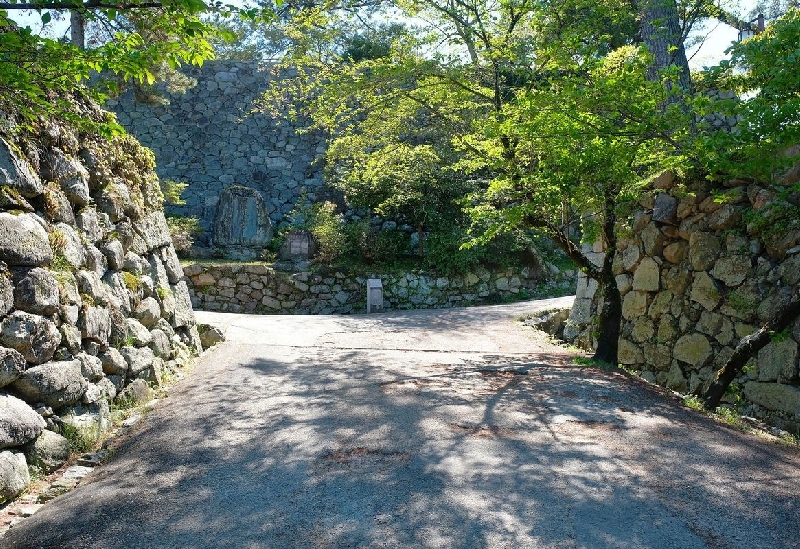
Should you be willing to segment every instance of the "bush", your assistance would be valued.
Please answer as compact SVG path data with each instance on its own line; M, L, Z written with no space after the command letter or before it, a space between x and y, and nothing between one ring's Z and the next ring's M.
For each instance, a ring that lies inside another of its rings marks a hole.
M194 242L194 238L201 232L198 219L194 217L176 216L167 216L166 218L175 251L179 253L184 252L190 249Z

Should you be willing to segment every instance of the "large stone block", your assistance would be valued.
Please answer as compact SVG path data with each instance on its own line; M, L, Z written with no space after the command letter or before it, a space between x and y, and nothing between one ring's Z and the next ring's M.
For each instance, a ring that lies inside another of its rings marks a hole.
M53 258L48 235L41 223L34 214L24 214L14 215L4 212L0 212L0 260L12 266L41 266L50 264Z
M51 359L57 347L61 341L61 335L55 324L47 318L20 311L16 311L0 322L0 344L16 350L23 355L26 361L31 364L40 364Z
M660 267L656 261L650 257L642 259L635 271L633 277L633 291L657 292L660 288Z
M754 381L746 383L744 388L745 398L770 410L774 410L792 414L796 417L800 417L800 388L788 385L772 383L763 383Z
M150 251L163 246L167 246L172 244L169 228L166 222L164 215L161 211L154 211L144 216L132 226L136 233L141 237L144 242L146 247L146 251Z
M30 478L26 461L24 455L20 453L8 451L2 451L0 454L0 504L14 498L25 490L30 485Z
M233 186L226 189L221 193L214 220L214 228L213 237L214 245L241 259L256 258L272 239L272 231L271 222L261 193L254 189L241 186Z
M726 284L726 286L733 287L739 286L747 277L751 270L750 258L745 256L739 256L735 255L721 258L716 262L712 271L712 275Z
M76 159L68 157L58 149L50 149L43 157L41 163L41 173L45 179L58 183L70 202L79 207L83 207L90 202L89 187L89 174L85 167Z
M711 269L719 256L722 247L719 239L714 234L703 232L694 232L690 234L689 243L689 260L693 269L697 271L703 271Z
M44 189L44 185L18 150L13 147L4 139L0 137L0 186L7 186L13 189L22 195L28 197L33 197L42 193Z
M11 395L0 394L0 449L22 445L37 438L46 425L45 420L25 402Z
M712 355L712 347L708 340L704 335L696 333L692 333L681 336L675 344L673 348L673 354L674 358L698 368L703 366Z
M622 310L623 319L631 320L646 313L647 309L647 292L631 291L623 297Z
M70 458L70 448L69 441L61 435L52 431L47 430L43 430L39 436L33 441L27 444L23 449L25 455L29 464L40 468L46 473L50 473L56 470L64 464Z
M33 268L24 275L16 285L14 292L14 306L19 310L35 314L48 316L58 312L60 303L60 294L59 285L55 278L48 270L41 268Z
M30 403L42 403L53 408L58 409L78 401L83 395L88 385L82 374L80 360L55 361L28 369L11 385L12 389L25 400Z
M714 281L706 272L698 272L695 275L691 290L690 299L700 304L706 309L710 311L715 309L721 300L721 294Z
M784 382L793 379L797 372L798 345L792 338L787 338L780 341L773 341L759 351L757 361L758 377L758 381L777 381Z
M3 387L11 383L18 378L25 369L27 365L24 356L16 350L5 347L0 347L0 387Z

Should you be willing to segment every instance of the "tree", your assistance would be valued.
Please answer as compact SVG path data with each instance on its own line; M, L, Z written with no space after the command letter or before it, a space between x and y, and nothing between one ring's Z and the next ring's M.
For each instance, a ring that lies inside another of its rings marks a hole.
M133 0L122 3L99 0L62 0L34 2L13 1L0 3L0 110L13 114L29 124L41 117L55 116L71 118L74 124L90 124L88 120L72 116L67 99L72 94L86 95L93 93L83 85L95 73L113 74L122 79L151 83L155 81L154 68L164 63L174 68L186 63L199 64L214 56L208 39L211 27L200 20L200 15L213 10L229 14L237 13L252 17L256 17L256 12L219 4L207 4L201 0ZM85 48L43 37L33 33L30 28L19 28L9 17L9 10L34 10L40 13L43 23L52 18L50 10L65 10L110 31L109 40ZM147 18L149 35L128 24L145 13ZM152 39L160 36L169 37L165 39ZM108 130L114 124L106 124Z
M797 146L800 141L800 75L796 69L800 39L800 10L792 8L756 37L733 46L730 61L725 61L708 75L715 86L740 92L742 99L713 102L702 106L712 112L723 112L738 119L737 132L713 131L699 139L700 157L704 159L706 169L714 180L738 178L755 182L769 189L776 196L772 203L751 215L749 230L756 231L769 248L789 237L793 243L800 232L800 172L786 172L790 166L797 166L800 156ZM732 356L717 373L703 395L706 409L716 409L727 388L751 357L770 342L775 334L782 332L800 315L800 296L795 288L784 305L757 332L740 340Z

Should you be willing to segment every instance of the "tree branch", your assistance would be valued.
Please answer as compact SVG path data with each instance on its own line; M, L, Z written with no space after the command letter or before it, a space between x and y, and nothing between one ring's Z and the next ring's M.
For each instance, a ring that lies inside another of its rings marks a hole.
M90 0L86 2L52 1L54 2L28 2L24 3L4 2L0 2L0 9L9 10L77 10L110 9L118 10L139 9L152 9L165 7L162 1L154 1L119 3L116 4L99 0Z

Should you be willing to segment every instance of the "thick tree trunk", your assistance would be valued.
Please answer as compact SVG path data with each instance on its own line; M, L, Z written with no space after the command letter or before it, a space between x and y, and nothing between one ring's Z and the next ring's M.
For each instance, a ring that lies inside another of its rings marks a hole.
M613 260L616 253L616 245L617 241L615 230L616 221L615 206L615 197L607 194L604 207L603 235L606 246L605 255L598 282L603 301L599 311L597 340L598 344L593 359L616 366L618 362L618 343L621 326L622 310L620 293L613 272Z
M716 374L715 378L703 396L704 406L707 410L713 410L717 408L727 388L740 372L749 359L772 340L772 334L781 332L789 326L794 320L800 316L800 297L795 296L794 300L775 314L760 330L740 340L733 354L724 365Z
M71 43L80 49L85 49L85 26L86 20L82 12L75 10L70 10L70 33Z
M659 71L675 65L680 69L678 79L676 83L683 91L691 92L691 79L679 21L677 5L675 0L639 0L640 31L641 37L654 57L653 63L648 70L648 79L653 80L659 79Z

